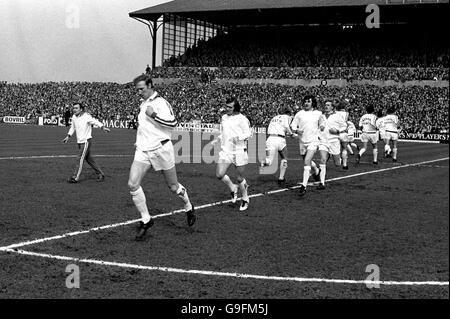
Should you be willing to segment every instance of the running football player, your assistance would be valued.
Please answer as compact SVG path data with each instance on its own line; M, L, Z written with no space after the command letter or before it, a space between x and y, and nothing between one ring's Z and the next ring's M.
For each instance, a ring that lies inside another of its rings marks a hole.
M287 155L286 136L292 136L293 134L290 128L290 124L291 120L290 116L291 112L290 108L284 106L279 108L279 114L274 117L270 122L267 131L269 136L266 141L266 158L261 164L260 173L263 173L266 166L272 165L277 152L281 158L280 167L280 172L278 180L278 184L281 186L286 183L285 174L288 166Z
M384 137L385 147L385 151L390 155L392 150L392 156L393 162L397 162L397 154L398 150L397 146L398 140L398 133L400 129L398 116L395 113L395 109L392 107L388 109L387 114L384 118L385 133ZM393 146L391 150L390 144L391 140Z
M251 136L251 132L250 123L246 116L240 113L241 107L237 99L233 97L227 99L225 103L226 107L226 113L222 116L220 128L220 135L212 143L221 142L221 150L219 154L219 160L216 169L216 177L224 183L230 189L231 195L231 200L234 204L237 200L239 189L241 193L242 198L239 210L243 211L247 210L249 206L248 185L244 175L245 169L248 162L247 141ZM236 167L238 185L234 184L226 173L231 164Z
M140 223L139 230L135 238L138 241L144 240L147 230L155 223L148 210L145 194L141 186L142 180L151 166L156 171L161 171L164 177L165 181L171 192L177 195L184 204L184 208L189 226L195 225L196 217L194 211L194 207L189 198L186 188L178 182L175 164L175 159L173 145L171 141L171 133L177 123L171 105L155 91L152 80L149 75L142 74L134 79L134 84L138 94L142 99L138 120L139 125L137 129L136 148L133 162L130 169L128 185L133 202L138 211L141 215L142 219Z
M306 95L303 100L304 106L295 116L291 124L291 130L299 135L299 142L300 154L304 160L304 165L303 180L299 190L301 196L305 195L308 181L312 170L314 171L314 178L316 182L320 181L320 170L312 159L318 149L320 129L324 127L324 118L322 112L316 110L317 106L317 98L311 95Z
M366 114L362 116L359 122L359 126L362 130L361 139L362 144L363 142L363 146L360 150L356 162L359 163L362 155L366 152L368 143L370 142L372 146L373 150L373 164L378 165L378 158L377 160L378 152L377 145L379 138L379 134L377 130L376 122L377 118L374 112L374 107L369 105L366 109Z

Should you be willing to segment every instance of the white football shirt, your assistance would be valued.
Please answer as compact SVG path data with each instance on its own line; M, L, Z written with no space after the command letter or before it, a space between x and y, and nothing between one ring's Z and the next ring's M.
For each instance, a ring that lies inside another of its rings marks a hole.
M295 116L291 124L292 131L299 131L300 141L303 143L319 142L320 126L324 125L325 120L321 111L315 110L306 111L301 109Z
M393 114L389 114L384 117L384 122L385 130L390 132L394 132L397 133L398 131L398 127L399 121L397 116Z
M272 119L269 124L267 132L270 135L280 135L285 136L287 131L289 134L290 130L289 124L290 122L290 118L288 115L284 114L282 115L278 115L273 118Z
M337 129L339 133L343 132L347 129L347 125L346 121L343 120L342 115L335 112L328 116L324 115L325 121L324 120L325 129L321 132L320 136L320 140L323 142L333 141L338 140L339 136L339 134L331 134L328 130L332 128Z
M138 117L138 121L139 125L137 130L136 143L137 150L145 151L149 151L157 149L162 146L161 142L168 139L171 140L171 133L177 123L171 105L163 98L158 96L157 91L152 96L142 102L140 106L140 111ZM146 114L147 108L151 105L155 113L155 117L151 117Z
M373 114L366 114L362 116L359 122L359 126L362 127L362 132L365 133L376 133L377 129L376 123L377 117Z
M221 120L220 131L221 149L228 153L234 153L237 151L241 151L247 148L247 139L251 137L251 132L250 123L248 119L244 115L239 113L239 114L228 115L228 114L223 115Z

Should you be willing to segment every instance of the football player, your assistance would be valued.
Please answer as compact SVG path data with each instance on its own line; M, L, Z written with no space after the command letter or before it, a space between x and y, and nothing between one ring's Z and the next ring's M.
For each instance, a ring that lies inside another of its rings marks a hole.
M221 150L219 154L219 160L216 169L216 177L229 187L231 194L231 200L234 204L237 200L238 190L240 190L242 195L242 199L239 210L243 211L247 210L249 205L248 186L247 182L244 176L245 168L248 163L247 142L251 135L250 121L240 112L241 107L237 99L232 96L225 101L225 109L226 113L221 117L220 134L212 143L221 142ZM236 169L238 185L234 184L226 173L230 165L234 165Z
M397 147L398 137L398 133L400 129L398 116L395 113L395 108L392 107L388 109L387 114L384 118L385 133L384 137L385 147L385 152L390 155L392 151L392 156L393 162L397 162L397 154L398 150ZM391 151L390 142L392 141L393 146Z
M142 99L138 120L137 136L135 145L136 147L134 158L129 175L128 185L132 199L142 218L138 233L135 239L139 241L143 240L146 232L154 223L146 204L146 196L140 184L151 166L156 171L162 171L165 181L171 192L175 194L183 201L188 225L191 226L196 222L196 216L194 212L194 207L189 198L186 188L178 182L175 164L175 159L173 145L171 141L171 133L177 123L171 105L155 91L152 80L148 75L142 74L134 79L134 84L138 94Z
M340 115L346 126L346 129L342 131L339 135L339 140L341 145L341 149L342 167L344 170L348 170L348 146L349 142L348 135L348 127L347 122L349 117L349 113L346 110L346 102L344 101L340 101L335 99L334 104L336 108L336 114Z
M321 156L320 171L320 183L317 189L325 189L326 165L329 156L332 156L336 167L341 165L341 143L339 139L342 133L346 134L347 128L347 124L344 120L341 114L337 113L335 110L335 103L328 99L325 103L324 119L325 118L324 124L321 128L321 132L319 138L320 142L318 147Z
M280 172L278 180L278 184L281 186L286 183L285 174L288 166L287 155L286 136L292 136L293 134L290 128L291 117L290 119L291 112L290 108L284 106L279 108L278 114L270 121L267 132L269 136L266 141L266 157L263 163L261 163L260 173L264 173L264 167L269 166L273 163L277 152L281 158L280 167Z
M367 148L367 144L370 142L372 146L373 150L373 164L377 165L378 163L377 157L378 153L377 145L379 138L379 134L377 130L376 122L377 118L374 112L374 107L369 105L366 109L366 114L361 117L359 122L359 126L362 130L361 139L363 146L360 150L356 160L358 164L359 163L362 155L364 154Z
M299 135L299 143L300 153L304 160L303 182L300 186L299 192L302 197L305 194L308 181L311 174L311 170L314 170L314 177L316 181L320 181L320 170L312 159L318 149L319 141L319 136L321 127L324 128L324 118L322 112L316 110L317 106L317 100L315 96L308 95L303 98L304 107L295 116L291 124L291 130Z

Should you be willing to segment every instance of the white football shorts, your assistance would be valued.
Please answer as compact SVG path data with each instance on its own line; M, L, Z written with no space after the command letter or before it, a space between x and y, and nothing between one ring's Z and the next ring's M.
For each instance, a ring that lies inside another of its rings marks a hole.
M363 132L360 137L361 138L361 142L365 143L370 142L371 144L375 144L377 143L379 139L379 135L378 132L370 133L365 133Z
M340 155L341 147L339 138L331 141L320 143L318 147L319 151L325 151L332 155Z
M384 139L392 140L393 141L397 141L398 139L398 133L392 132L390 132L386 131L385 134Z
M222 150L222 151L219 152L219 163L229 163L235 165L236 167L243 166L248 164L248 156L247 151L243 150L240 150L233 153L229 153Z
M300 153L301 156L304 156L307 152L309 150L316 151L318 150L319 142L319 141L315 142L305 143L301 142L299 143Z
M155 171L165 170L169 170L175 166L175 161L174 150L172 142L168 141L158 149L150 151L143 151L136 148L134 159L134 161L140 162L151 165Z

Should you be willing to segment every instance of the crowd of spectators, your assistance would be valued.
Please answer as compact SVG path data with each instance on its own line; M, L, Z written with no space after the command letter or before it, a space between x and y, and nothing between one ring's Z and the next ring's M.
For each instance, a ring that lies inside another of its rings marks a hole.
M241 28L220 34L206 41L200 40L183 54L165 61L163 67L147 71L154 77L169 78L190 78L201 75L206 67L213 78L221 79L239 78L304 79L340 79L357 80L361 79L405 81L418 80L448 80L449 51L436 30L414 29L404 26L386 26L377 31L364 28L345 30L339 27L305 28L300 27L282 28Z
M220 34L206 41L201 40L181 56L166 61L166 66L215 67L386 67L390 68L405 67L435 67L439 68L448 67L449 58L447 46L442 44L442 38L437 37L434 29L429 35L417 30L404 29L400 27L390 28L385 27L381 30L368 32L366 28L355 30L344 30L337 28L323 28L319 30L299 28L285 28L237 29L225 34Z
M220 110L226 96L237 96L243 107L243 111L251 120L254 126L265 126L276 113L279 106L286 105L294 109L299 109L304 94L315 94L321 102L326 98L335 97L348 100L350 119L356 123L368 105L373 105L376 110L385 110L391 106L395 106L404 130L410 133L431 133L448 132L449 124L448 112L449 102L449 87L411 86L380 86L364 84L354 84L343 87L331 86L319 86L309 87L274 84L249 84L190 81L185 80L167 84L156 85L156 90L172 104L178 122L201 121L215 124L220 121ZM65 108L77 100L86 104L89 112L94 116L101 119L125 119L131 114L136 114L138 110L139 100L132 84L100 83L62 83L22 84L0 84L0 116L24 116L28 118L58 116L62 116Z
M157 67L152 70L148 70L148 74L155 78L164 78L183 79L202 78L205 74L211 79L301 79L308 80L341 79L350 81L359 80L391 80L399 82L422 80L449 80L449 68L430 67L402 68L376 67Z

